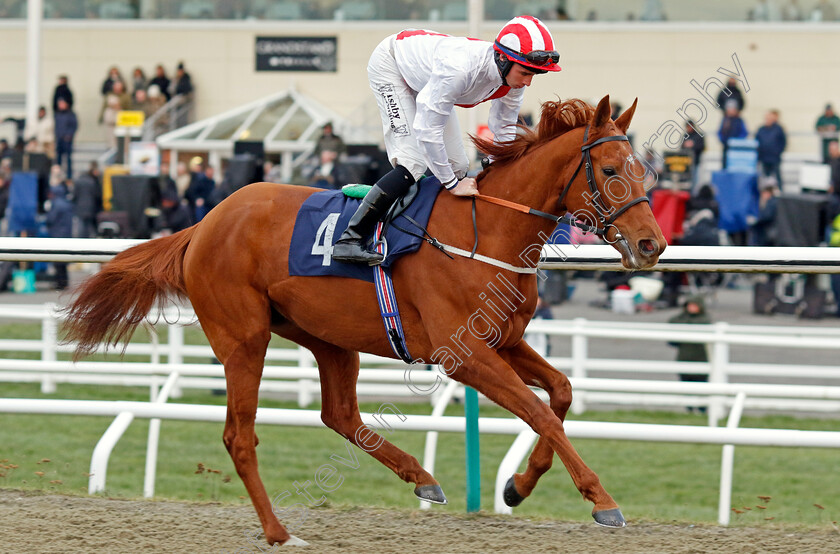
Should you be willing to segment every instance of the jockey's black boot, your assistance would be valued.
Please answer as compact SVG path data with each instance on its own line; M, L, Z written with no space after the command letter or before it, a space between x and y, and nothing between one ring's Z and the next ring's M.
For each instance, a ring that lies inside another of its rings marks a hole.
M393 203L408 191L414 180L408 170L398 165L375 184L363 199L360 205L352 217L346 229L333 247L332 259L347 263L366 263L370 265L375 265L383 261L383 255L365 248L365 240L373 231L381 217L385 215Z

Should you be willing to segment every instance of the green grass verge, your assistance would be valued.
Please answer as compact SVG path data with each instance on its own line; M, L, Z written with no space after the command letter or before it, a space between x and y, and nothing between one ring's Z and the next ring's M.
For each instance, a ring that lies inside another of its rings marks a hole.
M631 521L715 523L717 515L721 447L716 446L576 439L573 443L586 463L593 468ZM736 447L733 506L744 513L733 516L733 525L785 525L826 526L840 518L840 480L836 479L838 453L828 449ZM359 469L351 469L331 460L332 454L348 458L343 439L328 429L258 426L261 475L272 498L286 490L295 495L294 482L314 481L315 471L327 462L341 470L341 487L325 495L330 506L362 505L410 508L417 506L411 487L364 453L356 449ZM110 423L111 418L0 414L0 487L85 494L92 448ZM156 493L161 498L248 503L247 495L222 444L222 424L166 421L162 422ZM589 522L591 506L580 498L563 466L555 459L555 467L544 476L533 494L515 511L518 516ZM148 421L136 419L115 448L108 468L107 495L122 497L141 497ZM465 467L463 435L441 433L435 473L451 503L432 509L459 512L465 511ZM481 437L482 509L492 512L495 471L514 437L486 435ZM586 414L578 419L669 424L705 425L705 416L661 412L625 411ZM58 398L116 400L148 400L147 388L59 385ZM838 421L774 416L743 418L742 427L837 430ZM385 436L401 448L418 457L422 456L425 433L393 432ZM36 384L1 384L3 397L44 398ZM178 402L222 405L225 397L188 389ZM397 404L402 412L428 414L431 410L427 404ZM481 406L481 416L506 417L506 412L494 406ZM291 402L263 400L262 407L297 407ZM462 406L452 405L446 415L463 415ZM195 473L199 463L220 473ZM379 404L363 404L362 411L376 411ZM319 491L313 483L309 492Z

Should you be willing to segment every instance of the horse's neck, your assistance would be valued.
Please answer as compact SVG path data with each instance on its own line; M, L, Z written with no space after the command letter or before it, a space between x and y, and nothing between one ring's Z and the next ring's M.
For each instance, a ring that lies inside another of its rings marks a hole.
M566 186L575 168L580 161L581 134L571 131L547 143L534 149L518 159L497 170L491 170L481 183L480 188L481 193L502 198L559 216L558 200L562 187Z
M572 146L580 143L580 139L564 136L531 152L502 168L491 170L478 186L481 194L500 198L557 216L562 215L559 204L559 198L562 188L566 186L579 161L580 151ZM510 215L500 221L498 232L506 237L517 238L512 245L513 250L526 248L530 245L545 243L556 225L549 220L533 215L527 215L510 210ZM510 225L505 225L503 221L510 221Z

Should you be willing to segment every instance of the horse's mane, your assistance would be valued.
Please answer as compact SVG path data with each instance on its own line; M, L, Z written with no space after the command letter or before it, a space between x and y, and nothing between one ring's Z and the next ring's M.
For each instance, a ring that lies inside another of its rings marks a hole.
M493 157L495 164L504 165L519 158L533 148L543 144L560 135L579 127L586 125L593 117L595 108L583 100L577 99L572 99L564 101L549 101L542 104L540 121L535 132L524 125L517 126L519 131L513 140L499 143L491 139L471 137L478 150Z

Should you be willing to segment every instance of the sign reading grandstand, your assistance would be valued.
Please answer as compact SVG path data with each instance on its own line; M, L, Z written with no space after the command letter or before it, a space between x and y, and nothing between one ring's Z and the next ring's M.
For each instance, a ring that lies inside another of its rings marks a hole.
M336 72L337 68L337 37L257 37L255 46L256 58L256 71L313 71Z

